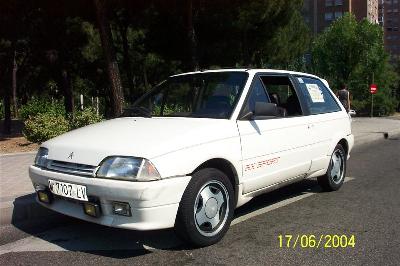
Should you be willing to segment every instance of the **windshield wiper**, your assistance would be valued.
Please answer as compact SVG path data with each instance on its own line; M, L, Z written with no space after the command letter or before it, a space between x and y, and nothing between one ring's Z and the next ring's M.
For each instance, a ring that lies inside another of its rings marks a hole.
M135 106L133 107L125 108L123 112L120 117L129 117L136 116L138 115L142 117L151 118L151 111L148 109L144 107L139 106Z

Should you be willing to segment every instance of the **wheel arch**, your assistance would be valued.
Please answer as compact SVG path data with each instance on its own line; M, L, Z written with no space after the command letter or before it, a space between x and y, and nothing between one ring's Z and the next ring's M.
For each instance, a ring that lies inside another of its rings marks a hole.
M333 138L332 139L329 145L329 149L327 151L327 156L331 156L335 148L338 144L342 145L343 149L344 148L346 155L346 157L349 153L350 145L346 137L342 136L338 136Z
M206 161L200 164L196 169L192 171L191 175L196 172L202 169L207 168L214 168L219 170L226 174L230 181L233 187L235 195L235 205L236 205L238 198L238 192L239 178L238 173L235 167L231 162L226 159L222 158L214 158Z
M345 151L346 156L348 155L349 149L349 145L346 139L344 138L343 138L337 143L340 144L341 144Z

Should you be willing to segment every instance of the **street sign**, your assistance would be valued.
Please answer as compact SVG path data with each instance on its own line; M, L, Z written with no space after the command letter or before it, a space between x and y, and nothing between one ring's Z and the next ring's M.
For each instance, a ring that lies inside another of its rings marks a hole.
M372 94L376 94L378 90L377 85L375 84L371 84L370 87L370 93Z

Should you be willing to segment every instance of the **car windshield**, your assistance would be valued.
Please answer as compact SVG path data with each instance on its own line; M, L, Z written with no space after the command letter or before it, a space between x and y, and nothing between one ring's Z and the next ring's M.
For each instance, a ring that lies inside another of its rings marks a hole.
M153 116L162 117L186 117L209 118L221 118L226 119L230 117L240 96L249 74L245 72L205 72L171 77L138 100L134 105L124 110L123 116L140 116L149 117Z

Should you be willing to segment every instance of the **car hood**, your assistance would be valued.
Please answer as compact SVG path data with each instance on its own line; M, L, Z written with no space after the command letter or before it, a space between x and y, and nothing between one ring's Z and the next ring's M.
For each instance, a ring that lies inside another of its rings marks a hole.
M194 146L227 138L238 136L236 123L230 120L220 119L190 118L137 118L130 117L113 119L74 130L52 139L41 145L49 149L48 159L91 165L97 165L105 158L112 155L131 156L140 157L150 159L161 156L165 154Z

